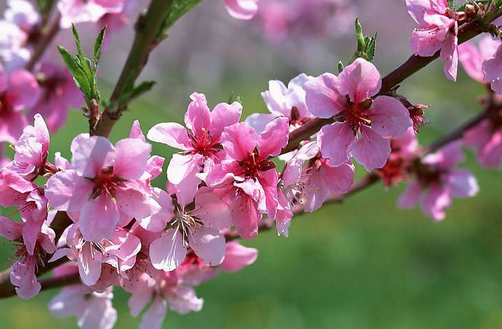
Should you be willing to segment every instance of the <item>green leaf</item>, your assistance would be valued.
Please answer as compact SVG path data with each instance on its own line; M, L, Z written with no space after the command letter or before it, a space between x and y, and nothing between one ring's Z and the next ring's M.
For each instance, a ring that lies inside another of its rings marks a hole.
M93 70L94 74L96 74L98 69L98 67L102 52L102 48L107 28L106 25L100 32L97 37L94 44L93 53Z
M62 58L73 77L76 85L84 94L87 98L91 93L91 86L87 77L81 66L80 61L78 57L71 54L65 47L59 46L58 49L62 57Z
M167 36L167 30L178 20L194 7L203 0L174 0L170 8L168 15L165 17L157 36L159 37L163 37Z
M129 92L121 97L120 102L121 104L118 106L124 106L128 103L144 94L144 93L148 92L153 88L156 83L157 82L151 81L146 81L139 84L139 85L135 87Z
M357 51L359 52L363 52L365 48L366 44L365 39L363 32L362 26L358 18L357 17L355 23L355 27L357 42Z
M366 43L366 47L364 52L366 55L368 61L373 61L374 58L376 53L376 46L377 34L376 34L372 37L365 37L368 38L368 39Z
M338 73L341 73L344 69L344 65L342 61L339 61L338 66Z
M456 0L448 0L447 3L448 1L448 5L451 10L455 11L456 9Z
M90 81L92 78L92 72L90 64L89 65L90 61L86 58L82 48L81 43L78 32L74 24L72 24L72 31L75 41L78 53L78 57L80 61L80 64L84 72Z

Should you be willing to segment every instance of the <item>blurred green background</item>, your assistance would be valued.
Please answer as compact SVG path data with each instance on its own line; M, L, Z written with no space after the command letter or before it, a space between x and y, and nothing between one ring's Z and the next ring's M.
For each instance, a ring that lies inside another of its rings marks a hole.
M379 184L337 205L330 205L315 213L294 218L289 238L277 237L274 232L266 232L244 245L258 248L259 256L256 263L240 272L222 275L196 289L205 302L203 311L182 316L168 311L164 328L210 328L274 329L321 328L449 329L458 328L481 329L502 328L502 183L500 170L486 171L478 166L471 151L467 151L467 160L462 166L473 170L482 189L476 198L455 201L444 222L434 224L418 210L400 210L394 205L403 187L386 190ZM169 58L159 50L152 59L156 64L146 70L160 83L152 94L134 103L115 128L112 135L114 141L126 137L133 120L139 119L145 132L157 122L182 121L190 91L206 92L211 105L228 100L231 94L242 96L246 113L266 110L259 93L267 88L268 79L277 78L287 81L298 73L281 67L279 55L262 66L260 58L250 62L250 68L235 68L223 74L222 82L188 81L180 72L159 68L157 64ZM431 122L419 135L420 141L426 145L480 110L476 98L483 93L483 87L471 81L461 71L457 85L447 82L442 73L441 63L435 63L404 83L400 91L414 102L434 105L427 115ZM384 75L409 56L408 40L413 24L403 25L394 19L397 11L389 11L373 2L382 15L366 8L362 14L369 32L380 31L381 45L375 62ZM77 328L75 318L52 318L45 306L57 292L49 290L28 301L15 298L0 301L0 328L19 329ZM78 111L72 111L68 125L52 137L51 152L60 151L69 158L69 145L74 135L87 130L87 122ZM120 314L115 329L139 328L140 318L130 317L127 306L127 294L116 288L114 304ZM324 71L335 71L337 59L347 59L353 49L353 39L339 46L340 52L327 59L333 64L306 73L316 75ZM109 75L104 74L103 93L107 96L120 68L114 55L105 53L103 61L113 65ZM13 248L6 242L0 249L2 268L8 268ZM153 153L170 158L172 149L155 143ZM389 0L400 5L398 16L406 20L403 1ZM154 184L163 187L166 179L163 174ZM164 46L168 48L177 42L169 39ZM365 174L363 169L358 168L358 178ZM263 53L276 51L265 46ZM177 85L165 83L166 76ZM176 58L170 58L171 65L176 64Z

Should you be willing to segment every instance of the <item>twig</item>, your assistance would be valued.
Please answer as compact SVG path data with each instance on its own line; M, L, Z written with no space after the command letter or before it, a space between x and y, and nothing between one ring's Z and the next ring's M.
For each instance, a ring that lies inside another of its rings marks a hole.
M47 48L51 43L57 34L60 28L59 29L60 18L60 14L58 13L51 25L47 27L46 31L43 33L41 38L37 44L36 44L34 52L27 64L25 66L26 70L33 71L35 66L44 54Z

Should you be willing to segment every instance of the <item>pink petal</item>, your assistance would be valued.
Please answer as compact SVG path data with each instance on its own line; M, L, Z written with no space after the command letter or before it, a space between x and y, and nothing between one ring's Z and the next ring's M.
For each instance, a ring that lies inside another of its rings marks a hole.
M236 101L231 104L223 103L218 104L213 110L211 114L211 122L210 133L213 141L218 141L224 129L225 128L239 122L242 112L242 105Z
M340 94L349 96L350 100L354 103L359 103L364 101L377 93L381 87L381 81L380 74L376 67L371 63L361 58L358 58L350 65L344 68L344 69L340 74L337 82Z
M246 124L252 127L256 130L256 132L260 134L261 133L265 130L266 125L270 123L272 121L277 118L277 115L273 114L254 113L247 117L245 121Z
M133 123L129 136L129 138L139 139L143 141L144 142L146 142L146 139L141 128L140 124L138 120L135 120Z
M189 242L190 246L199 257L203 260L205 264L213 266L219 265L223 261L225 254L225 247L226 243L225 238L220 232L214 229L202 227L194 230L189 236Z
M189 176L192 176L201 171L202 156L198 154L190 155L185 155L175 153L172 158L169 164L167 171L167 175L169 182L175 184L179 184Z
M139 219L148 217L160 211L161 208L159 204L149 195L133 189L125 189L123 190L118 190L116 193L117 205L120 210L127 215Z
M28 122L25 115L21 112L11 111L12 112L3 113L0 118L0 141L3 141L15 144L18 139L22 133L24 127L28 126Z
M442 220L446 217L445 210L447 208L451 205L451 198L447 190L443 188L436 184L432 184L428 192L423 199L421 203L421 208L424 214L430 217L436 221Z
M469 170L463 169L454 169L447 175L447 184L452 196L462 198L466 198L475 196L479 191L479 186L476 179Z
M419 24L424 24L424 15L428 9L429 11L431 7L431 0L406 0L406 4L408 9L408 12L413 19Z
M140 315L139 314L153 298L153 290L147 288L145 289L139 289L132 294L128 301L128 305L130 310L131 315L136 316Z
M229 157L235 160L239 161L247 159L254 150L255 149L258 138L256 131L251 127L243 123L237 123L233 125L225 128L223 134L222 132L221 141L226 152Z
M198 218L203 222L206 227L218 230L220 230L230 225L231 217L231 213L229 205L222 200L217 194L208 191L207 193L198 193L195 198L195 202L196 208L190 213L194 216Z
M156 213L148 217L137 220L143 228L148 231L153 232L161 232L166 227L168 222L171 221L174 216L174 208L171 197L169 194L162 190L156 188L155 192L158 197L157 202L162 208Z
M104 194L95 199L88 200L84 205L80 214L79 221L81 233L86 241L99 243L106 238L111 238L112 235L120 218L119 211L115 202Z
M94 187L93 183L77 174L75 170L65 170L57 173L48 180L46 184L45 195L53 208L66 211L80 211L84 205L89 199L92 193Z
M89 243L85 243L79 253L78 264L79 271L80 277L82 281L85 285L90 286L95 285L101 275L102 256L101 252L96 249Z
M37 279L35 274L36 264L36 256L27 256L21 261L16 261L12 264L11 268L10 279L11 283L16 287L15 289L18 296L24 299L29 299L37 295L41 291L41 286Z
M446 77L452 81L456 81L458 68L458 38L455 34L451 34L444 44L441 50L440 57L445 60L444 71Z
M148 160L150 156L151 149L151 145L144 142L139 139L131 139L129 138L118 141L115 146L116 154L115 162L113 166L113 172L115 176L129 180L139 179L145 171Z
M279 155L284 147L288 144L289 132L289 122L288 118L280 117L267 124L264 131L260 135L258 142L260 154L261 157L266 158L270 156L275 156Z
M89 178L94 178L98 173L112 165L115 158L115 149L109 140L103 137L98 136L95 136L84 139L79 139L78 143L72 157L72 164L79 176L83 176Z
M232 223L237 229L242 238L250 239L257 235L258 231L258 223L262 216L258 213L257 206L256 202L250 197L246 195L239 195L232 206Z
M166 271L172 271L179 267L185 258L186 257L187 249L184 245L182 235L174 229L169 229L162 236L162 237L154 241L150 246L149 253L152 264L156 269Z
M9 240L15 240L20 238L22 234L23 224L19 222L16 222L6 217L0 216L0 236L1 236Z
M314 116L322 118L330 118L347 108L346 99L338 90L338 78L334 75L330 73L326 73L306 83L305 83L303 87L306 93L305 100L308 109Z
M373 107L368 115L372 122L371 127L372 130L383 137L389 137L398 138L403 136L412 124L408 110L404 107L400 101L392 97L386 96L378 96L373 103Z
M338 166L346 163L349 159L348 154L356 138L349 124L336 122L334 124L323 127L318 136L320 146L323 157L330 159L330 163L334 166Z
M191 311L200 311L202 308L203 300L198 298L197 297L193 288L184 286L174 286L169 292L166 297L167 297L170 307L174 311L181 314L185 314ZM140 328L143 329L148 329L146 328Z
M437 51L441 49L443 42L436 37L437 29L431 28L427 29L415 29L412 34L411 47L413 52L418 55L424 57L429 57L434 55Z
M167 310L168 305L166 300L161 297L162 296L157 295L148 310L144 314L140 325L140 329L161 329Z
M488 142L484 145L482 147L478 152L478 161L484 166L488 168L495 168L499 166L502 160L502 132L497 130L491 137Z
M417 203L419 201L423 191L423 186L418 182L411 182L406 189L400 197L398 201L398 207L401 208L413 208Z
M258 9L258 3L257 5L258 0L222 0L224 5L231 16L237 19L244 20L249 20L253 18L256 13Z
M160 123L151 128L147 134L147 138L152 141L161 143L166 144L174 148L184 150L188 150L192 148L190 140L187 133L187 129L179 124L175 123Z
M40 88L35 77L34 78L33 74L25 70L16 70L9 75L9 85L8 89L6 93L6 97L13 106L15 111L17 111L32 107L37 101L40 95Z
M185 115L185 123L187 127L192 131L195 136L201 136L205 134L205 131L209 131L211 123L211 117L210 110L207 105L206 97L202 94L197 93L193 93L190 97L192 101L189 105L187 111Z
M374 169L384 167L391 152L390 141L375 133L370 127L360 127L361 136L352 147L352 152L355 159L366 168L366 170L370 171Z
M223 262L220 266L224 271L229 272L235 272L240 270L246 266L253 264L256 260L258 255L257 249L253 248L248 248L241 245L238 242L234 241L227 244L226 247L225 258Z
M477 48L470 42L466 42L458 46L459 59L464 69L469 76L473 79L479 82L483 83L484 75L482 68L482 64L484 60L481 57L481 55Z

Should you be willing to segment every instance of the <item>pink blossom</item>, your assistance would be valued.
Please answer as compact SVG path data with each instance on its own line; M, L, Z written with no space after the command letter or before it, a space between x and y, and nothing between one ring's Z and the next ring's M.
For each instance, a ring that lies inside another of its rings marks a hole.
M172 212L172 203L167 194L161 190L159 200L162 208L160 212L149 219L148 228L155 231L165 230L161 237L153 242L150 246L149 254L153 266L157 269L165 271L171 271L179 267L185 258L189 247L207 264L217 266L222 262L225 254L225 238L220 231L229 225L230 217L230 211L228 205L222 201L211 190L200 189L194 199L186 200L177 199L174 214ZM189 205L193 203L193 210ZM153 224L156 220L160 224Z
M496 113L494 116L483 121L466 132L463 139L465 146L477 149L477 159L481 165L487 168L495 168L500 166L502 159L502 124L500 118L500 114Z
M27 180L33 180L40 175L56 171L53 165L47 162L47 158L49 150L50 140L49 132L43 118L39 113L34 116L34 126L29 125L24 128L23 133L15 145L15 151L14 160L7 165L6 168L11 171L15 172Z
M222 1L228 12L231 16L237 19L243 20L247 20L252 19L255 15L258 9L258 4L259 0L222 0Z
M22 111L31 107L36 103L40 94L40 89L34 76L29 72L25 70L17 70L9 73L5 72L0 64L0 142L5 141L11 143L16 143L24 128L28 123L26 118Z
M99 243L86 241L83 237L79 228L78 224L73 224L68 230L67 236L63 238L68 247L59 248L50 260L52 262L66 256L71 260L77 262L80 276L83 283L88 286L94 286L102 276L103 272L102 266L105 264L111 265L115 270L117 274L122 275L127 271L133 268L135 264L137 255L141 249L141 243L139 238L125 230L117 229L110 239L104 239Z
M60 317L64 317L77 316L78 326L83 329L111 329L115 325L117 318L117 312L112 306L112 302L113 297L112 288L107 289L103 292L95 292L85 286L79 285L72 285L65 288L51 300L48 306L49 310L53 316Z
M305 92L302 86L312 78L304 74L301 74L290 81L287 87L280 81L275 80L269 81L269 90L262 93L262 96L271 114L252 114L246 119L246 123L255 128L258 132L262 132L267 124L276 118L282 116L288 118L292 129L299 127L304 121L312 116L305 103Z
M268 124L260 135L252 128L244 123L238 123L226 128L222 135L222 143L228 158L214 168L207 176L206 183L211 186L217 187L215 192L229 201L232 212L232 223L237 229L240 235L245 238L253 238L258 232L258 225L263 213L267 213L270 218L275 218L277 212L278 200L277 188L278 182L278 174L275 169L276 165L269 158L279 155L288 142L289 123L287 118L282 117L274 120Z
M0 21L0 29L2 32L0 35L0 56L8 69L12 70L20 68L28 61L31 56L31 50L33 42L39 35L39 29L41 18L31 2L22 0L8 0L8 7L5 12L5 19Z
M161 123L156 125L148 132L147 136L150 140L162 143L181 150L182 154L174 154L168 166L167 174L169 182L175 185L179 196L184 193L188 194L187 199L193 197L202 177L224 158L225 154L222 150L220 139L224 128L238 122L242 111L242 106L236 102L232 104L221 103L216 106L212 112L208 108L205 96L194 92L191 96L192 100L185 115L186 128L176 123Z
M412 124L408 111L397 99L387 96L379 96L372 100L372 96L377 94L381 86L380 74L374 65L364 59L358 58L352 64L346 67L338 77L328 72L303 85L306 91L306 103L311 113L318 117L325 118L335 117L336 123L324 127L319 134L319 140L323 156L329 159L332 166L340 166L347 162L351 155L368 170L379 168L384 166L391 151L389 137L395 138L404 135L406 131Z
M51 132L54 133L66 123L69 109L71 108L78 109L83 103L83 98L80 92L76 86L70 73L65 67L60 67L50 62L42 62L39 67L36 74L41 88L41 96L38 101L33 107L30 112L30 116L34 116L34 114L39 113L44 117Z
M197 312L201 310L203 305L203 300L197 297L193 288L189 286L179 284L175 273L171 272L160 272L158 277L154 279L146 273L141 274L135 282L127 282L127 284L123 285L124 289L132 294L128 302L131 314L136 317L150 303L149 309L143 315L142 321L140 325L140 329L160 329L166 314L168 306L172 310L178 313L183 314L193 311Z
M240 270L243 268L252 264L256 261L258 255L258 251L254 248L249 248L243 246L236 241L229 242L226 247L225 260L221 263L220 268L226 272L235 272Z
M459 45L459 59L468 75L473 79L484 84L485 74L483 71L483 63L487 60L493 58L496 52L498 47L501 43L499 40L495 40L490 36L484 36L479 43L479 48L475 47L472 43L468 42Z
M502 45L499 46L493 57L487 60L483 63L482 68L484 75L484 79L483 81L490 84L493 91L498 94L502 94L502 63L501 65L502 57Z
M80 212L78 220L83 237L87 241L99 243L104 239L111 237L117 225L127 225L132 218L141 219L149 216L159 211L160 207L151 196L151 191L139 180L145 172L152 146L138 139L124 139L118 142L115 148L106 138L95 136L89 137L77 136L72 147L73 158L71 163L74 169L60 171L47 181L46 195L54 209L72 212Z
M448 79L455 81L457 76L458 60L458 14L450 9L446 0L406 0L408 11L411 16L419 25L413 32L412 36L411 47L414 53L420 56L427 57L433 56L437 51L441 50L440 57L445 61L444 72Z
M37 263L45 253L51 254L56 250L54 242L55 237L55 233L47 224L42 222L40 226L33 226L31 221L16 222L4 217L0 216L0 235L10 240L22 243L14 256L15 260L11 266L10 281L16 288L16 292L21 298L28 299L33 297L40 292L41 286L36 276L37 267L41 264ZM31 246L27 243L31 240Z
M36 185L31 182L26 180L22 177L16 173L9 170L3 167L0 171L0 205L3 207L21 206L25 203L28 196L32 191L36 189Z
M121 30L126 26L131 23L130 15L133 13L137 6L137 5L135 0L125 0L122 10L119 12L111 12L104 15L99 19L99 23L102 28L106 26L107 28L107 34L113 33L117 32ZM110 40L106 38L105 42L106 44L106 40Z
M436 153L425 156L421 165L416 172L417 177L415 181L411 182L407 189L401 196L398 202L399 208L412 208L416 203L420 201L421 208L423 213L434 220L439 221L444 219L446 215L445 210L451 206L452 197L462 198L473 197L478 193L479 189L476 179L468 170L455 168L458 163L464 160L464 156L462 150L462 143L460 141L449 144Z
M391 141L391 147L392 151L385 166L376 172L378 173L382 179L385 186L397 185L398 183L407 179L411 170L412 163L418 156L419 148L419 144L415 134L414 128L410 127L405 135L399 138L393 139Z
M96 23L106 14L119 14L123 9L125 0L62 0L58 2L57 7L61 15L60 24L61 28L70 28L72 24L83 23L87 22Z

